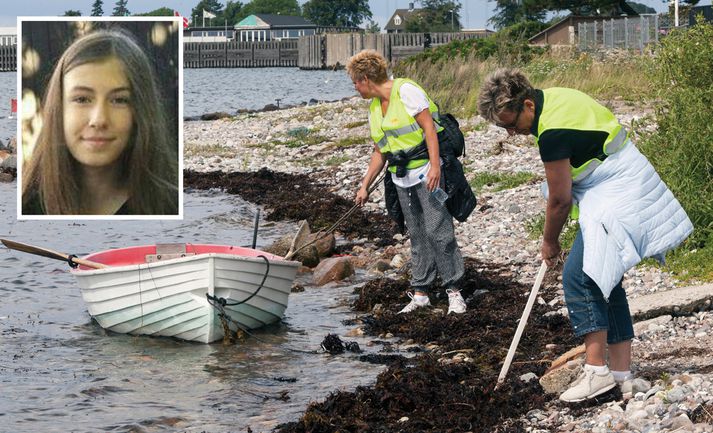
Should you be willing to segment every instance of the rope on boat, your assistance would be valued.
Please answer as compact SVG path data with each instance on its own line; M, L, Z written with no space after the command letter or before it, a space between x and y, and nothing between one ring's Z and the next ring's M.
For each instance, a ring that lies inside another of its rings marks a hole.
M224 344L230 344L233 340L229 325L230 323L234 324L236 328L251 337L264 344L272 345L272 343L262 339L250 332L227 314L226 314L224 306L215 301L215 297L209 297L208 301L218 312L218 316L221 321L224 331ZM318 354L323 352L315 351L310 351L297 349L277 347L277 349L292 352L312 354Z
M206 296L209 302L214 301L218 303L222 306L236 306L242 304L246 302L255 296L262 288L264 284L269 273L270 268L270 264L268 258L262 255L256 256L262 258L266 264L266 269L265 273L261 282L257 288L250 296L245 299L241 301L235 302L229 302L224 298L220 297L216 297L206 293Z
M235 302L228 302L225 298L213 296L206 293L207 302L216 309L224 331L224 344L229 344L233 340L229 324L234 324L237 329L263 343L272 344L259 338L255 335L251 333L228 315L225 310L225 306L234 306L242 304L246 302L252 298L260 291L264 284L269 273L270 266L269 261L265 256L261 255L259 257L265 260L267 267L261 283L255 291L247 298L241 301ZM283 350L302 353L316 354L321 352L315 351L308 351L296 349L284 348Z
M71 254L67 256L67 261L70 267L74 269L76 269L79 265L78 263L74 262L73 258L78 258L76 255L72 254Z

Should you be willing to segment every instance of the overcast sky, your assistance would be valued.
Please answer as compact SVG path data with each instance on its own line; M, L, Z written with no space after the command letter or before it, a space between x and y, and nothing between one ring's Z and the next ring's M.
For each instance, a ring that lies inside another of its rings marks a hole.
M5 0L0 10L0 27L16 26L16 16L52 16L63 15L64 11L71 9L80 10L83 15L89 15L94 0ZM477 0L460 0L461 6L462 24L467 28L487 28L487 20L493 13L495 1ZM199 0L129 0L127 6L132 13L138 13L147 12L164 6L172 8L185 16L190 16L191 9L197 4ZM409 0L368 0L375 19L383 29L383 27L396 8L408 8ZM667 1L657 0L639 0L639 2L654 8L659 12L667 11ZM104 11L108 16L114 8L115 0L104 0ZM711 0L703 0L699 5L711 5ZM301 5L307 0L298 0ZM218 0L224 4L226 0ZM242 0L246 4L249 0Z

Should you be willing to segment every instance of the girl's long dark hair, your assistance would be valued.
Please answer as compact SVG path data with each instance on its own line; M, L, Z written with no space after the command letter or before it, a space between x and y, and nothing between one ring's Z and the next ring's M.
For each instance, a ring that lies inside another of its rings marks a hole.
M129 144L121 158L121 174L129 191L128 213L134 215L178 215L178 172L177 137L169 132L168 122L155 71L146 54L127 32L117 29L96 31L78 39L68 47L59 60L49 81L43 102L43 124L30 160L24 165L22 186L23 210L32 200L38 200L45 215L75 215L82 214L80 171L78 162L71 156L64 138L63 109L63 78L67 72L80 65L115 58L121 63L130 85L132 110L134 125Z

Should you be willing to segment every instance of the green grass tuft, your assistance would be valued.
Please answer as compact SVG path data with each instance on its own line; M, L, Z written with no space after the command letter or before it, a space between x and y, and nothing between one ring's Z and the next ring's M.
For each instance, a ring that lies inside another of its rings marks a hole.
M505 173L480 172L475 174L473 178L469 183L471 187L480 192L486 188L490 191L495 192L511 189L530 182L538 178L538 176L529 172Z

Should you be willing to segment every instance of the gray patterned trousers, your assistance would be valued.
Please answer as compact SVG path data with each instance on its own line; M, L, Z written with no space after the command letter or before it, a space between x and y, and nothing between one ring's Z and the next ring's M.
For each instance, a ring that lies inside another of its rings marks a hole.
M411 285L413 289L427 293L430 286L434 283L436 276L440 275L444 288L456 288L464 273L463 260L454 233L453 221L444 204L439 203L431 194L422 182L414 186L407 188L396 187L399 200L411 241L412 265L412 272Z

